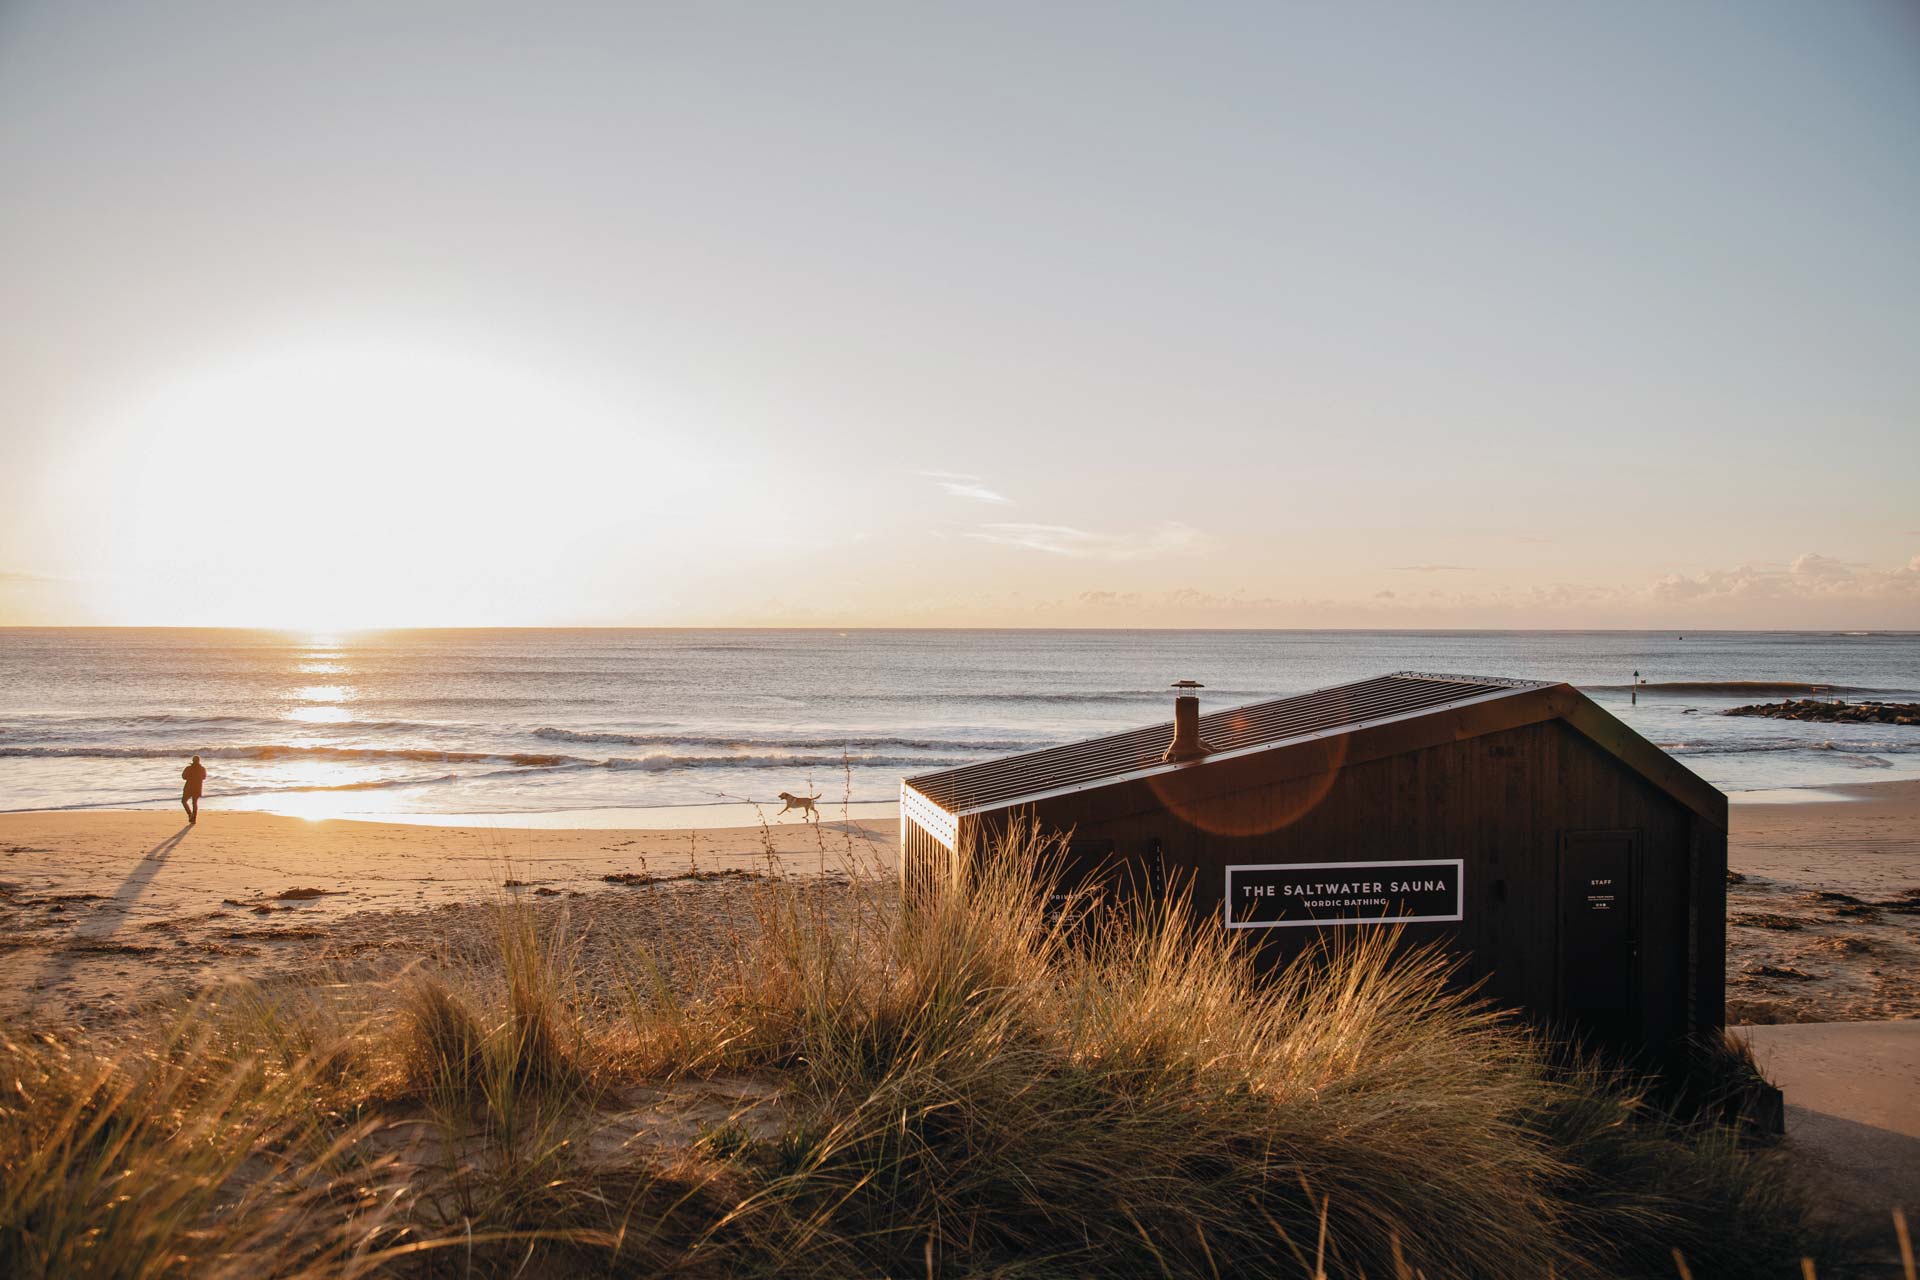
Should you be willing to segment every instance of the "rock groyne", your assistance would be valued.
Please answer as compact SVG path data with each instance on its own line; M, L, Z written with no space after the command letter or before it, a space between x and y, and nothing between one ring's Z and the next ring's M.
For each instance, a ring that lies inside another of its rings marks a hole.
M1752 716L1816 722L1893 724L1920 727L1920 703L1850 702L1835 700L1795 699L1777 703L1755 704L1733 708L1723 713L1732 716Z

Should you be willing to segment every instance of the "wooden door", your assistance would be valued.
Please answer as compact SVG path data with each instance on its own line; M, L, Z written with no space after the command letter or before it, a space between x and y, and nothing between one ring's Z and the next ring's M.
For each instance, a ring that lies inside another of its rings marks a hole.
M1561 1016L1577 1034L1597 1046L1628 1054L1638 1048L1641 1037L1637 889L1640 840L1639 831L1570 831L1561 835L1559 867L1559 958Z

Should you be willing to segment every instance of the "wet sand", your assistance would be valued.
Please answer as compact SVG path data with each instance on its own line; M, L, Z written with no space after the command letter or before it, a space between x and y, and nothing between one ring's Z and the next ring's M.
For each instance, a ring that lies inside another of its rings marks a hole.
M1828 802L1732 805L1729 866L1735 880L1728 887L1728 1018L1733 1023L1844 1022L1920 1016L1920 782L1909 781L1830 788L1848 799Z
M0 1019L103 1024L132 1008L232 979L273 977L349 955L378 954L390 962L441 953L452 935L481 926L488 904L515 898L566 906L581 937L691 956L709 951L740 919L739 892L756 876L896 875L897 823L881 820L690 830L524 830L307 820L209 809L197 828L164 811L0 814ZM1840 788L1847 801L1733 805L1730 854L1728 990L1730 1022L1752 1023L1859 1021L1920 1016L1920 781Z

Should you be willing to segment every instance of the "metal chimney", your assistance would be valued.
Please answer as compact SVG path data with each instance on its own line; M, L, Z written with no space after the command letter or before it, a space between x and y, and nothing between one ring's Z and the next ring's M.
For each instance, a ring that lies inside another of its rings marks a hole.
M1175 700L1175 735L1163 757L1164 762L1177 762L1196 759L1210 752L1214 749L1199 736L1199 700L1194 691L1205 686L1192 680L1183 679L1171 685L1177 692Z

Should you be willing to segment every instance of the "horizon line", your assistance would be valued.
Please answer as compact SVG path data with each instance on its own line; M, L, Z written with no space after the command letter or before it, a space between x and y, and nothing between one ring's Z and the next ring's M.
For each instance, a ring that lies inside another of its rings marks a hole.
M0 624L0 631L221 631L289 635L373 635L405 632L602 631L972 632L1078 632L1101 633L1158 632L1375 634L1382 633L1428 634L1441 633L1613 634L1736 635L1780 634L1846 636L1920 636L1920 629L1867 627L1699 627L1570 627L1488 626L1372 627L1251 626L1082 626L869 624L600 624L398 625L392 626L329 628L218 624Z

